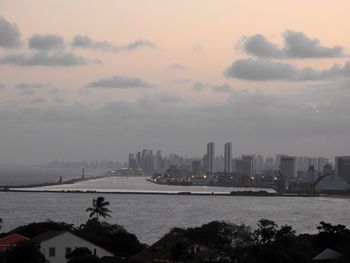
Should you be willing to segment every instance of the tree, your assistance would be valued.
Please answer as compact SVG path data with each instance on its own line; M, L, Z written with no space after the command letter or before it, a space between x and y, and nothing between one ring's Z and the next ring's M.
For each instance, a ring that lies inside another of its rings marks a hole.
M107 222L101 222L96 220L98 219L94 218L89 220L84 224L81 225L77 234L85 239L98 245L110 251L115 255L122 257L129 257L136 254L141 252L145 247L145 245L139 242L139 241L135 235L129 232L121 226L116 224L110 224Z
M112 217L108 214L112 211L107 208L110 204L108 201L105 201L105 198L101 196L96 199L93 199L93 202L92 207L87 208L86 211L86 212L90 212L89 217L92 218L96 218L97 222L100 216L104 218L108 217Z
M67 263L100 263L101 261L96 255L92 255L92 252L87 248L83 247L79 247L75 249L68 255L67 254L67 259L68 259Z
M259 244L267 244L273 242L277 231L277 224L273 221L266 219L262 219L258 221L258 227L255 231L255 235L257 240Z
M2 253L0 255L0 263L45 263L47 262L44 256L40 251L39 248L39 244L36 243L30 240L28 240L24 241L18 242L16 246L10 249L6 250Z
M2 218L0 218L0 228L1 230L1 225L3 222Z

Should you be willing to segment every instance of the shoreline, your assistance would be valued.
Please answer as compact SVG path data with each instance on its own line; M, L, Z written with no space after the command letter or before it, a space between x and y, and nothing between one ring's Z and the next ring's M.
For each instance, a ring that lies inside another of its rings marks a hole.
M171 195L202 196L241 196L264 197L336 197L349 196L347 195L339 195L317 194L293 194L289 193L285 194L281 193L270 193L263 191L239 191L227 193L213 192L159 192L137 191L116 191L80 190L42 190L10 189L6 190L4 189L0 189L0 192L7 192L30 193L64 193L71 194L69 193L78 194L102 194L137 195Z

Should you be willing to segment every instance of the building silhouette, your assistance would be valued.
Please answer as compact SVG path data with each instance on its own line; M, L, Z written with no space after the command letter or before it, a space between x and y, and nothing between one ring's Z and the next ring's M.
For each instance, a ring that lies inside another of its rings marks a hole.
M224 171L225 173L229 173L233 172L232 165L232 143L227 143L225 144L224 161Z
M214 173L215 171L215 146L214 142L211 142L207 144L207 150L208 166L208 172L210 173Z

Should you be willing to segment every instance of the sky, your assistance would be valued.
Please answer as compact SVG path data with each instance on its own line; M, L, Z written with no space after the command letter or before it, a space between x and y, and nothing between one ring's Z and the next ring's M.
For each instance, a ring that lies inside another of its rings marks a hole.
M346 0L328 1L274 0L216 0L132 0L128 1L114 0L60 0L0 0L0 164L44 164L54 159L74 161L104 159L127 161L127 155L144 149L161 149L164 154L173 153L190 156L203 156L208 142L216 142L216 155L223 155L224 142L233 142L233 158L243 154L318 156L333 158L337 155L349 155L350 135L350 53L349 16L350 2Z

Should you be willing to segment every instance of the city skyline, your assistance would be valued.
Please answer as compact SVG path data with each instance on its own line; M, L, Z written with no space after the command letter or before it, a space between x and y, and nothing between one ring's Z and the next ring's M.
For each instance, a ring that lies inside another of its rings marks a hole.
M349 59L350 39L346 33L350 20L346 11L350 6L347 0L339 0L336 5L327 0L317 2L268 0L263 2L257 0L235 1L223 0L216 3L210 0L133 2L117 1L54 1L36 0L32 2L3 0L1 4L0 21L0 138L1 145L0 164L42 164L54 159L123 159L126 151L135 151L142 147L160 149L195 156L202 152L202 145L215 139L219 152L226 141L234 142L234 152L272 155L283 152L293 156L316 155L331 157L337 155L348 155L350 120L348 102L350 98L350 64Z

